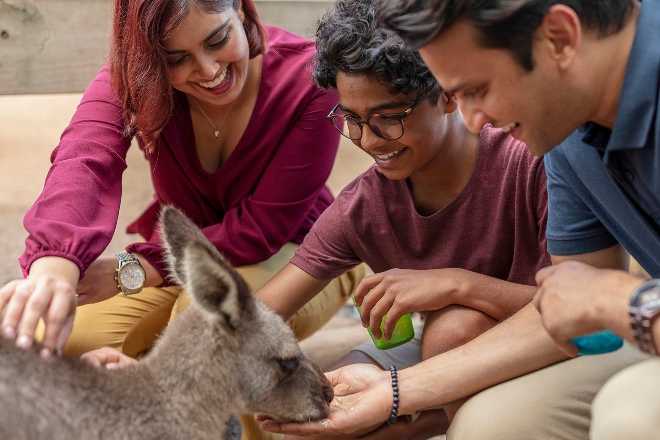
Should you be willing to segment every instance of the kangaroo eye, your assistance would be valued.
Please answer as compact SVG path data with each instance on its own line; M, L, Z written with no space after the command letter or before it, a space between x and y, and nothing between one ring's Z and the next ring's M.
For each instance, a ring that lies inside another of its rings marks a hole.
M301 362L299 358L290 358L286 359L279 359L279 363L282 370L286 375L291 375L297 371L300 367Z

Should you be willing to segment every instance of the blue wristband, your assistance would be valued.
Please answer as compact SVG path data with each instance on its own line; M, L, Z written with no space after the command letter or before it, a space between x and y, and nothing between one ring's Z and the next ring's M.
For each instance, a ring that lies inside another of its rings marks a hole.
M591 355L605 353L617 350L623 345L623 339L609 330L603 330L598 332L574 338L570 341L577 346L580 355Z

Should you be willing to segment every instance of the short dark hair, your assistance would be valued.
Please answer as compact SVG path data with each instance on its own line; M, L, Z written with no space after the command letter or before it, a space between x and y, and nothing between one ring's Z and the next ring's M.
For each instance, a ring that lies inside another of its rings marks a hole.
M336 88L337 73L353 74L358 73L376 76L383 84L388 86L392 94L408 94L415 92L428 94L433 103L438 101L441 88L418 54L407 46L400 37L380 25L377 17L380 0L337 0L327 12L319 18L316 34L316 49L314 61L313 78L318 86L325 89Z
M476 27L478 34L478 45L489 48L503 49L511 53L520 65L527 70L533 70L532 43L533 35L551 6L558 4L565 4L576 12L585 28L595 30L600 37L611 35L621 30L631 15L637 0L596 0L592 1L578 0L383 0L379 17L383 26L395 32L412 47L416 49L429 43L444 31L461 20L466 20Z

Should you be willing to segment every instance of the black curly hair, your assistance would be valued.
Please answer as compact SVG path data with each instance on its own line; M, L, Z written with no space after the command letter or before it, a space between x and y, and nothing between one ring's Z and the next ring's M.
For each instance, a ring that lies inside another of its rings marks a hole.
M313 77L316 84L323 89L336 88L337 73L352 74L358 73L376 76L393 94L410 94L417 91L418 96L428 94L430 100L436 103L442 90L416 51L411 50L396 34L380 26L378 19L378 10L381 0L337 0L331 9L319 18L316 34L316 50L313 69Z

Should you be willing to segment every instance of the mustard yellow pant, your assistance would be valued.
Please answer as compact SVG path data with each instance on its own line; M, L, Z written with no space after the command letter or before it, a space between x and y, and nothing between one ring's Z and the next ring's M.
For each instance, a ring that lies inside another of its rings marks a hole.
M77 355L105 346L113 347L132 357L137 358L148 352L161 332L171 319L189 303L189 298L179 286L165 288L146 288L138 294L129 296L118 295L103 302L78 307L76 314L72 333L64 349L65 353ZM288 322L297 338L301 340L311 335L326 323L346 302L365 273L365 265L360 265L328 284L325 289L296 313ZM289 262L298 246L289 242L276 254L266 261L253 265L244 266L236 268L253 290L259 288ZM244 431L243 440L278 439L260 430L251 416L241 416Z

